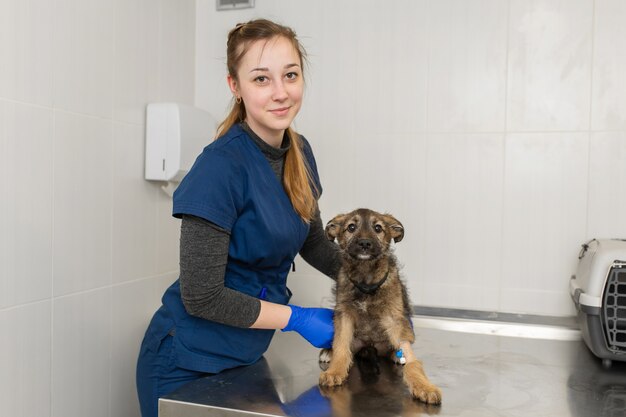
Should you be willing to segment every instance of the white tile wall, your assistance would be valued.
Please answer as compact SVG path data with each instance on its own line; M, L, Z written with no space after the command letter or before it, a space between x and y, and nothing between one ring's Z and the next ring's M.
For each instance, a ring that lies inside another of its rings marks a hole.
M508 2L493 0L467 2L463 0L443 0L429 3L428 32L429 36L428 69L428 129L435 131L503 131L505 123L505 114Z
M52 295L53 250L53 230L52 226L53 204L53 181L52 110L45 108L0 100L0 118L1 122L0 137L0 160L2 175L0 190L3 202L0 209L0 224L2 228L0 235L0 269L4 278L0 282L0 308L46 299Z
M51 416L51 368L52 364L51 351L51 322L52 304L50 300L39 302L22 305L18 307L0 310L0 327L6 335L0 345L0 399L2 405L2 414L8 416Z
M53 14L55 3L47 0L34 0L30 1L0 1L0 70L0 97L46 106L51 106L53 102L53 92L52 83L53 73L50 69L53 62L53 35L54 19L49 19Z
M0 344L0 415L23 416L140 416L134 388L134 368L139 342L165 288L176 278L178 266L178 222L170 217L171 199L162 193L158 185L143 181L144 161L145 104L152 101L175 101L194 104L195 0L139 0L39 1L0 0L0 326L7 335Z
M298 127L305 133L310 131L310 126L315 126L327 135L333 135L335 142L345 141L347 132L353 137L363 133L387 133L392 125L394 133L413 133L422 131L426 128L427 76L427 61L423 59L428 50L427 35L427 18L423 12L425 1L397 1L392 9L385 2L370 2L370 7L356 7L353 2L338 2L333 12L306 14L307 23L296 27L310 56L310 71L307 76L307 102L322 102L324 106L310 106L299 116ZM395 63L393 78L385 72L384 63ZM340 28L344 35L338 37L334 30L319 31L319 27ZM374 31L371 21L372 14L376 16L377 23ZM318 120L326 120L322 127ZM328 113L337 117L327 118ZM406 10L402 14L396 10Z
M112 283L134 280L142 277L155 275L157 271L157 230L155 226L159 221L158 214L167 217L167 213L158 213L157 208L157 201L160 191L158 187L143 180L145 147L143 139L145 130L142 126L122 123L115 123L113 127L113 190L111 251L112 257Z
M622 132L596 132L591 135L590 142L589 171L588 215L587 232L588 237L611 238L626 238L626 195L619 191L626 189L626 133Z
M157 101L159 94L159 84L160 74L159 67L160 47L157 41L160 31L159 19L160 7L154 7L154 0L116 0L114 4L115 10L115 25L114 96L114 116L115 120L138 124L142 124L145 116L143 109L145 102Z
M110 377L111 357L111 318L112 306L111 287L106 287L101 289L55 298L53 302L52 378L52 416L79 416L108 417L110 413L109 399L112 382Z
M626 18L626 2L618 0L596 0L594 12L595 16L594 25L594 45L592 89L592 129L597 130L626 130L626 76L626 50L622 40L626 38L626 26L624 22Z
M565 287L576 266L578 248L586 239L589 134L585 132L545 133L509 134L506 139L503 221L503 241L500 309L522 312L535 309L550 314L574 313Z
M504 149L503 134L431 134L428 138L426 161L427 172L426 209L426 226L419 239L424 267L422 290L415 294L424 303L437 305L450 303L450 297L456 295L454 305L460 308L470 308L479 305L488 310L498 310L498 288L501 277L502 255L502 218Z
M159 54L158 65L160 99L166 98L171 101L180 102L185 102L195 95L194 87L195 63L195 12L195 1L186 0L181 4L181 0L159 0L159 24L160 28L159 32L158 43L160 50L169 52ZM144 5L144 9L150 7L151 1Z
M573 313L566 285L575 265L579 245L593 236L626 237L623 199L611 191L622 187L626 116L626 39L624 25L626 6L620 0L478 0L368 1L316 2L267 0L253 9L235 13L216 13L211 0L198 0L196 103L222 117L231 97L225 82L224 46L227 32L235 23L262 15L293 26L310 54L305 102L295 126L312 142L325 191L320 204L324 220L362 205L395 213L407 230L406 238L395 247L415 302L428 305L562 315ZM311 268L300 266L293 277L300 302L317 303L326 287ZM203 74L218 74L211 81Z
M593 22L593 0L556 1L548 0L510 0L509 28L507 110L507 129L514 131L548 131L589 129L590 105Z
M111 121L62 111L55 111L54 148L54 228L55 234L54 257L54 295L58 296L80 291L111 285L111 246L112 166L113 130Z
M115 70L115 19L114 2L99 0L59 0L55 3L53 43L54 106L59 109L111 119L113 110L113 91Z
M125 283L112 287L111 296L111 354L110 370L111 386L110 404L111 416L139 416L139 408L136 397L135 374L135 367L140 345L144 334L152 314L160 306L160 298L165 290L176 278L176 274L167 274L158 277Z

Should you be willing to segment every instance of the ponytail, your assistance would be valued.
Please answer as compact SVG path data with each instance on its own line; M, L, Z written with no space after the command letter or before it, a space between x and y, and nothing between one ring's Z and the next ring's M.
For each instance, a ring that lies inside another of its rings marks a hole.
M287 131L291 144L286 156L284 169L283 182L286 192L290 199L294 209L305 222L309 223L315 215L316 201L319 191L313 178L310 167L303 151L304 145L301 136L290 127Z

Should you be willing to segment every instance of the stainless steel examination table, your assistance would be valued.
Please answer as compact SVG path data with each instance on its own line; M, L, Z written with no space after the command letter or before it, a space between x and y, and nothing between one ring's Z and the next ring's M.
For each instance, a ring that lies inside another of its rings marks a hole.
M347 384L339 388L320 390L317 385L320 369L317 350L295 334L278 332L263 359L251 366L234 369L190 383L159 401L160 417L241 416L291 416L314 417L334 416L403 417L428 415L477 417L506 416L534 417L539 416L626 417L626 363L615 362L611 369L604 369L600 361L591 354L573 328L566 329L543 325L462 320L416 316L414 320L417 339L414 348L432 382L443 390L442 406L428 406L411 399L396 366L382 360L377 367L367 363L353 366Z

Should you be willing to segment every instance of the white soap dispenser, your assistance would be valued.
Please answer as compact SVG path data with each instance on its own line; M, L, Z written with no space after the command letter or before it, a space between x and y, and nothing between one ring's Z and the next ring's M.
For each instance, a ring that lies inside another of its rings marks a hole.
M146 145L145 180L167 182L161 187L168 195L172 196L179 183L189 170L204 147L212 141L216 131L217 123L210 113L193 106L176 103L151 103L147 105L146 126Z

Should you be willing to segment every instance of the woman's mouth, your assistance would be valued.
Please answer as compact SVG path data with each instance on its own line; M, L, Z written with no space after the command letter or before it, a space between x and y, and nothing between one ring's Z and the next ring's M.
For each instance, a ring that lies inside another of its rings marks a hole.
M290 107L282 107L284 108L273 109L269 111L276 116L284 116L288 114Z

